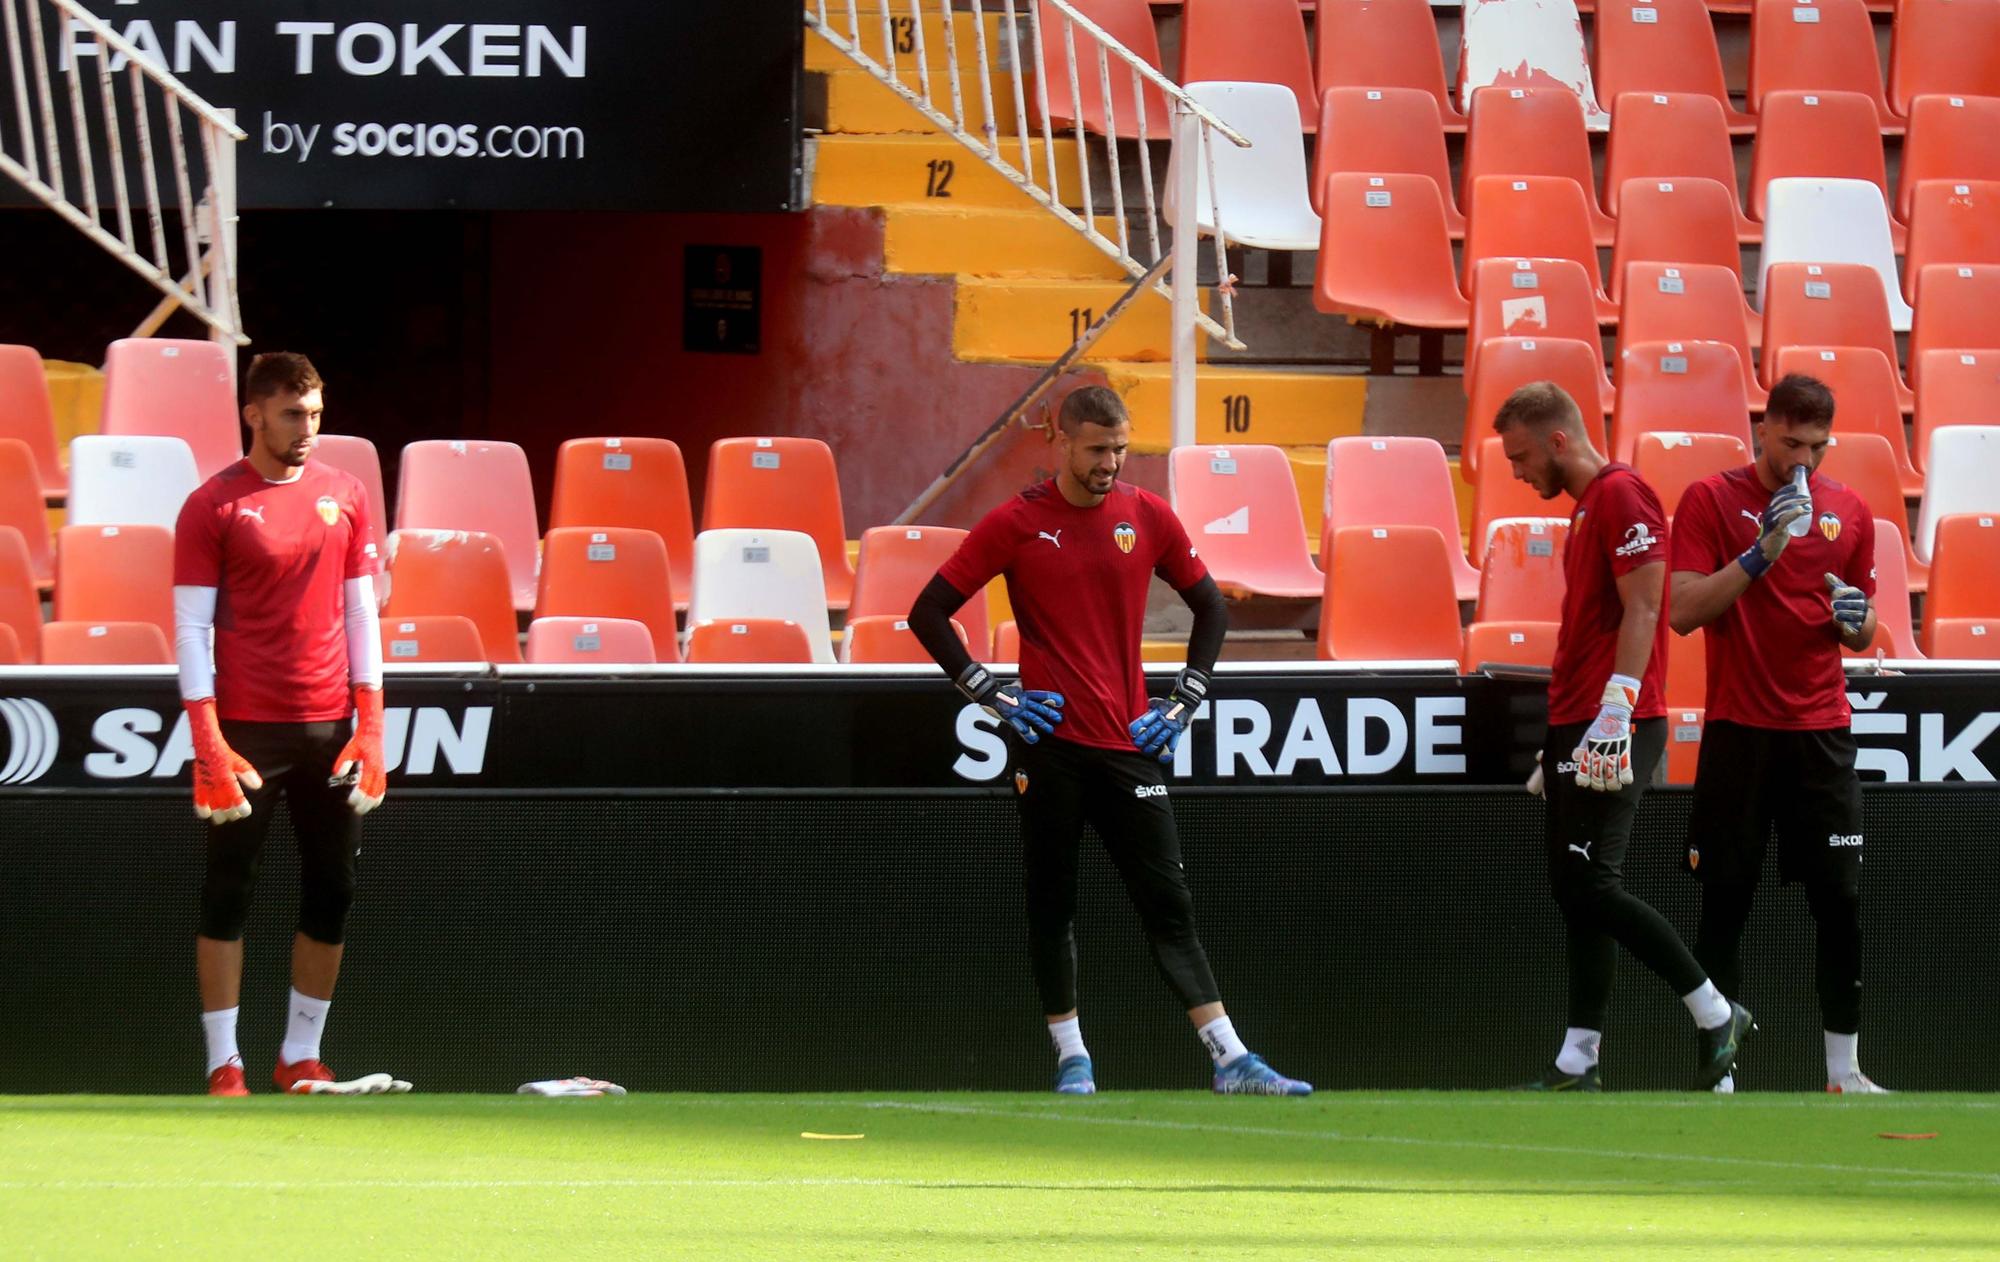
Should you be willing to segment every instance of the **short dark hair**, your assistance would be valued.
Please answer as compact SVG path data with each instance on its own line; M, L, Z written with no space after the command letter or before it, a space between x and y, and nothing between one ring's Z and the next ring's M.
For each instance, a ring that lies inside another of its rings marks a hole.
M1086 386L1071 392L1064 400L1058 413L1058 423L1065 434L1075 436L1084 423L1112 427L1129 421L1129 414L1121 397L1112 389L1102 386Z
M1556 383L1544 380L1524 384L1513 391L1497 410L1493 423L1494 432L1502 433L1517 425L1540 436L1558 428L1580 432L1582 425L1581 412L1575 400Z
M1832 390L1820 380L1804 373L1790 373L1781 378L1771 389L1765 411L1765 418L1818 427L1832 427L1835 413L1835 399Z
M244 377L245 402L255 402L282 393L304 394L323 389L324 382L306 355L290 352L266 352L254 357Z

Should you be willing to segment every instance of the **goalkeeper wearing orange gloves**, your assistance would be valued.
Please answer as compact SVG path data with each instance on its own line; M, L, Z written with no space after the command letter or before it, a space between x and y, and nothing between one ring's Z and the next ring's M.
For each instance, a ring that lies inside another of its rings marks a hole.
M211 1095L248 1095L236 1038L244 928L277 795L286 796L301 867L300 917L293 949L289 1021L273 1077L286 1092L362 1092L409 1089L381 1073L342 1084L323 1063L319 1049L341 960L345 918L353 898L362 815L381 803L385 792L382 686L374 578L381 567L370 535L364 490L354 476L311 460L323 412L323 382L303 355L276 353L257 356L246 373L244 417L251 439L248 457L212 477L191 495L179 514L175 543L176 656L194 753L194 811L210 823L196 955Z

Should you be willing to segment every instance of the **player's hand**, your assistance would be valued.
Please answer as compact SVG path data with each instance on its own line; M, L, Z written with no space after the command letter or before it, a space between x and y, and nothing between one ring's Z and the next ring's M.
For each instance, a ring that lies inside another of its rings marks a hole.
M364 815L382 803L386 793L386 769L384 757L384 714L381 688L356 688L353 693L356 711L354 732L336 758L333 775L337 781L353 778L353 785L347 800L348 806L358 815Z
M1009 726L1027 743L1034 744L1062 721L1063 696L1056 692L1023 689L1018 683L1002 683L985 667L975 662L962 671L955 683L966 697Z
M1869 609L1868 596L1833 573L1824 573L1824 580L1829 589L1832 617L1844 636L1857 636L1865 623Z
M1768 563L1775 563L1788 544L1791 537L1789 530L1794 523L1811 511L1811 497L1794 483L1789 482L1773 495L1761 517L1759 535L1756 547Z
M1544 751L1538 749L1535 754L1534 768L1524 785L1526 791L1539 798L1546 799L1545 776L1542 761Z
M1172 760L1179 741L1208 693L1209 678L1206 673L1191 667L1182 669L1168 698L1150 698L1148 712L1131 722L1128 729L1136 749L1165 763Z
M1641 684L1628 676L1613 675L1606 685L1599 714L1572 755L1576 763L1575 784L1599 791L1617 792L1634 781L1631 764L1631 718Z
M250 816L252 810L243 789L256 790L262 787L261 777L252 765L229 747L221 732L214 699L210 697L185 702L194 754L193 776L195 812L199 818L215 824L224 824Z

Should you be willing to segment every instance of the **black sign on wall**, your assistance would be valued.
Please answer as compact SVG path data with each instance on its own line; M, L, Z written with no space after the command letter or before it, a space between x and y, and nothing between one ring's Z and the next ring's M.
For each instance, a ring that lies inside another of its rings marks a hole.
M683 346L686 351L755 354L761 349L761 250L756 247L689 245L684 250Z

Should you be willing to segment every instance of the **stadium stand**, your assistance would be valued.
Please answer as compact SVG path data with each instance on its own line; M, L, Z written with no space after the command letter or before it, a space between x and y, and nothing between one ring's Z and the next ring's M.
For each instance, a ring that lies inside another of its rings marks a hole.
M1921 183L1934 180L1957 182L2000 179L2000 145L1993 144L1993 137L2000 134L2000 97L1918 96L1912 103L1908 130L1902 146L1897 196L1898 216L1907 223L1913 218L1915 191Z
M1429 92L1413 87L1336 87L1324 90L1309 189L1314 210L1321 210L1326 180L1332 173L1421 175L1430 178L1440 191L1448 236L1462 239L1467 224L1457 204L1438 101ZM1344 10L1381 8L1385 0L1349 0L1338 7Z
M1174 510L1224 594L1238 599L1253 596L1312 599L1323 592L1323 575L1313 563L1300 511L1297 487L1283 450L1274 446L1248 445L1227 447L1183 446L1172 451L1169 483Z
M1060 126L1081 125L1095 135L1115 134L1119 139L1137 139L1142 121L1129 91L1120 90L1115 79L1111 102L1111 118L1107 120L1101 79L1087 55L1090 44L1071 29L1069 19L1045 0L1037 0L1039 22L1046 42L1034 71L1039 82L1028 107L1040 122L1039 101L1046 92L1048 122ZM1074 0L1074 7L1154 69L1161 69L1161 52L1151 10L1145 0ZM1157 87L1147 83L1142 90L1144 129L1151 140L1170 137L1172 125L1164 96ZM1078 51L1078 73L1074 92L1069 78L1067 51L1074 41Z
M1712 102L1730 130L1748 134L1757 120L1732 106L1713 21L1703 0L1597 0L1593 25L1594 85L1600 100L1613 103L1612 133L1615 138L1619 124L1618 98L1627 94L1697 96Z
M479 440L422 440L405 445L401 455L396 510L396 530L477 532L491 536L502 548L508 567L511 597L515 609L523 613L534 608L540 532L530 471L525 451L516 443Z
M1441 124L1447 132L1464 131L1467 120L1448 89L1435 20L1428 0L1348 0L1319 7L1315 14L1317 78L1321 91L1336 88L1406 88L1425 92L1436 101Z
M1873 604L1877 614L1877 631L1871 643L1859 651L1842 645L1843 657L1871 657L1881 653L1900 659L1919 659L1923 657L1913 630L1913 614L1906 548L1900 523L1879 519L1876 523L1874 566L1877 586Z
M1732 269L1712 264L1672 265L1640 261L1627 264L1619 333L1621 345L1642 342L1672 342L1717 341L1735 349L1745 378L1745 394L1752 411L1762 411L1767 392L1755 374L1741 278Z
M1300 107L1283 84L1217 81L1186 84L1189 96L1227 121L1252 144L1247 148L1219 142L1196 168L1196 223L1203 235L1214 235L1219 221L1231 244L1266 250L1311 251L1318 248L1322 222L1311 201L1304 135L1298 123ZM1175 144L1170 161L1166 200L1171 215L1178 179L1172 174L1183 156Z
M690 633L686 660L692 663L807 664L820 660L818 647L804 626L784 618L743 618L717 621L704 620L693 623Z
M1764 236L1759 268L1759 304L1767 303L1772 269L1789 263L1860 264L1876 272L1893 331L1909 332L1912 314L1901 293L1890 222L1881 189L1866 180L1783 178L1770 181L1765 192Z
M412 528L397 530L390 535L387 565L391 578L390 594L380 614L384 621L428 615L456 614L466 616L477 628L488 661L509 664L521 662L512 574L502 542L486 532Z
M54 418L43 359L32 347L0 344L0 439L17 439L27 446L34 462L38 493L46 499L57 499L67 493L68 475L61 461Z
M1913 308L1919 298L1921 277L1935 266L2000 266L2000 181L1969 181L1933 181L1922 184L1916 190L1904 272L1903 295Z
M1462 479L1476 483L1484 461L1483 439L1492 435L1491 424L1501 405L1516 388L1532 382L1551 381L1562 388L1577 403L1593 445L1604 451L1605 432L1601 402L1603 370L1601 344L1566 338L1489 337L1467 348L1473 362L1468 364L1464 383L1470 392L1461 442L1459 468Z
M846 553L846 531L836 464L830 447L820 439L791 437L743 437L718 440L711 446L702 514L703 532L721 529L798 532L808 535L816 544L829 607L844 610L851 600L853 573ZM757 616L750 612L712 616Z
M1293 0L1187 0L1183 7L1178 82L1183 85L1222 81L1266 83L1290 88L1301 128L1309 134L1317 129L1318 97L1311 52L1301 11Z
M1873 102L1857 92L1827 92L1774 91L1766 96L1760 108L1746 204L1751 217L1761 222L1767 218L1767 189L1774 179L1801 178L1867 181L1877 187L1886 207L1890 202L1882 141ZM1899 253L1905 243L1905 226L1892 216L1890 226L1892 244Z
M1458 286L1441 188L1425 175L1336 173L1326 178L1321 203L1323 220L1314 295L1317 310L1361 320L1423 328L1464 329L1469 315L1468 302Z
M1755 242L1761 234L1761 226L1744 215L1736 192L1736 166L1728 133L1718 106L1706 97L1682 95L1627 94L1614 101L1614 125L1606 149L1604 202L1609 213L1623 218L1628 187L1635 181L1672 193L1680 185L1699 202L1683 212L1696 224L1707 224L1711 205L1698 186L1707 181L1723 193L1732 242ZM1658 261L1712 261L1704 257L1636 255ZM1740 262L1733 260L1729 264L1740 271Z
M187 497L203 480L185 440L169 436L86 436L77 437L71 444L70 479L66 521L73 525L104 523L156 525L172 531Z
M1458 88L1462 107L1470 114L1472 94L1484 86L1565 88L1579 99L1588 129L1601 131L1609 128L1609 116L1600 109L1588 62L1581 23L1574 0L1545 0L1528 7L1504 0L1462 0Z
M1951 94L1992 98L2000 96L2000 4L1992 0L1897 0L1888 76L1889 107L1898 114L1912 114L1914 102L1927 94Z
M1589 137L1577 95L1561 88L1483 87L1473 92L1459 200L1470 206L1476 180L1487 177L1545 176L1570 180L1583 192L1592 240L1597 246L1611 245L1616 225L1598 204ZM1505 250L1501 253L1531 254L1535 251Z
M23 541L34 581L39 588L46 590L52 585L54 573L53 544L41 489L38 463L27 443L15 438L0 438L0 526L15 529Z
M2000 426L2000 351L1962 351L1935 349L1923 353L1924 388L1918 393L1912 443L1918 467L1925 469L1931 435L1947 425Z
M1929 583L1924 604L1922 637L1925 653L1934 653L1933 642L1939 622L1951 619L2000 619L2000 518L1991 513L1961 513L1942 517L1937 521ZM2000 642L1992 648L2000 655Z
M1635 471L1655 491L1670 522L1686 489L1704 477L1748 464L1750 454L1741 437L1730 434L1653 430L1636 434L1631 462Z
M161 436L182 438L192 453L202 481L242 458L243 448L231 359L220 343L164 338L127 338L112 342L107 349L101 434L114 437Z
M1329 547L1343 529L1373 526L1426 526L1451 543L1446 564L1456 600L1471 601L1477 599L1479 575L1458 543L1464 535L1459 522L1451 474L1442 446L1430 438L1406 437L1342 437L1328 444L1326 495L1320 556L1324 567ZM1403 541L1395 544L1399 550L1415 546Z
M1580 264L1568 259L1528 258L1492 258L1479 261L1472 270L1465 387L1468 397L1479 390L1477 347L1496 337L1565 339L1599 347L1598 398L1600 412L1608 414L1615 403L1613 386L1602 365L1598 301L1587 273Z
M966 530L937 526L877 526L864 531L860 541L852 601L847 612L850 626L856 618L876 615L907 616L919 594L967 536ZM972 644L986 645L990 639L986 596L978 592L953 614Z
M56 582L52 607L53 621L88 622L152 622L171 643L174 624L172 589L173 539L170 530L154 525L69 525L58 531Z
M1875 348L1786 346L1777 352L1776 376L1798 372L1817 378L1832 390L1836 401L1836 428L1841 434L1870 433L1883 437L1891 450L1903 495L1912 499L1922 494L1923 478L1910 459L1898 394L1898 378L1894 364Z
M129 621L94 622L54 621L44 627L42 633L41 664L49 666L76 665L171 665L175 660L167 639L160 627L151 622Z
M1861 0L1756 0L1752 21L1748 71L1748 110L1758 114L1768 94L1783 91L1827 92L1848 91L1863 94L1875 108L1882 132L1900 132L1903 120L1891 109L1884 95L1882 70L1871 19Z
M846 624L840 654L840 661L863 664L930 664L933 659L911 631L906 618L888 613L849 618ZM962 623L952 618L951 623L961 642L969 648L971 642Z
M1979 660L1986 661L2000 659L2000 619L1974 618L1945 618L1927 626L1928 636L1924 644L1927 656L1934 659Z
M1611 434L1612 459L1632 463L1639 434L1658 431L1724 434L1750 448L1749 404L1742 383L1742 371L1735 350L1724 342L1692 341L1686 342L1628 342L1620 348L1619 387Z
M1949 350L1968 351L2000 349L2000 266L1949 266L1933 264L1919 286L1920 305L1913 320L1909 353L1910 386L1923 389L1923 372L1933 351ZM1924 452L1921 441L1913 453L1919 466L1923 468Z
M1483 565L1495 523L1518 518L1539 519L1557 517L1566 521L1574 509L1574 502L1565 492L1552 499L1545 499L1529 484L1515 477L1510 464L1503 454L1503 439L1490 432L1478 441L1482 452L1479 462L1479 472L1473 487L1470 530L1468 540L1471 558L1476 565ZM1602 440L1600 434L1593 438L1594 444Z
M675 606L665 545L658 534L642 529L566 527L551 529L543 540L539 593L535 608L536 619L556 617L629 619L640 622L650 631L652 660L671 662L678 660Z
M1426 525L1341 526L1332 531L1318 635L1318 655L1323 659L1354 661L1460 659L1462 646L1453 561L1462 559L1455 540Z
M684 610L692 585L693 519L687 475L681 448L671 440L651 437L574 438L563 442L557 457L549 524L550 528L594 526L650 530L660 536L666 548L676 607Z
M454 614L433 614L381 619L379 626L384 664L455 662L483 662L488 660L488 654L477 625L469 618Z
M1478 261L1497 257L1569 259L1581 265L1590 283L1600 322L1615 322L1618 312L1604 292L1590 216L1583 189L1572 180L1546 176L1482 176L1474 181L1468 203L1468 229L1465 244L1465 281L1469 284Z
M530 664L555 664L610 668L619 666L653 664L656 660L654 635L642 621L619 618L540 617L529 624L525 657Z
M41 596L27 546L18 528L0 523L0 624L11 629L18 647L18 660L31 665L39 660L42 619Z
M1927 564L1932 558L1938 522L1954 514L2000 512L2000 427L1952 425L1932 432L1926 465L1926 484L1913 540L1915 556Z
M1494 522L1488 532L1473 622L1561 622L1565 586L1564 551L1569 531L1568 519L1558 517L1512 518Z
M1464 647L1460 661L1461 673L1476 674L1485 665L1545 668L1552 666L1560 627L1559 622L1475 622L1466 627Z
M1818 470L1820 474L1845 484L1865 503L1878 523L1891 523L1903 545L1909 587L1913 592L1927 589L1928 561L1912 550L1907 508L1888 441L1876 433L1842 432L1836 419L1836 428Z
M1792 262L1775 264L1768 273L1763 308L1764 385L1775 385L1779 353L1787 346L1842 346L1874 348L1894 363L1897 355L1895 333L1878 278L1865 266L1852 263L1812 263ZM1898 379L1898 406L1906 411L1915 401Z
M797 622L807 637L813 662L834 662L828 618L826 591L820 568L821 547L805 532L776 529L717 528L704 530L696 536L694 587L688 612L688 623L777 619Z

